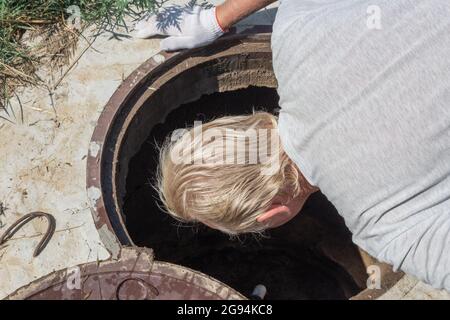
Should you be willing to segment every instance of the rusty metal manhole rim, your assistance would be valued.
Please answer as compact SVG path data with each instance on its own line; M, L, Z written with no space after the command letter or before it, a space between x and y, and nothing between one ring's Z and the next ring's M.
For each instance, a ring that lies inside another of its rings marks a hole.
M231 35L220 39L210 46L174 53L160 52L147 60L127 77L114 93L104 108L98 120L91 139L87 162L87 185L88 195L91 201L91 212L93 216L95 225L103 242L113 258L117 256L113 248L120 249L124 241L128 245L135 246L125 227L125 233L120 240L110 220L103 197L102 178L102 163L104 152L104 147L117 116L129 99L144 81L151 77L157 78L159 73L172 69L190 57L197 55L201 57L203 62L217 59L207 54L209 52L217 52L230 45L245 46L245 44L265 43L270 42L270 30L265 26L257 26L241 34ZM359 300L374 299L381 296L396 284L404 275L392 273L387 282L379 290L366 289L351 298ZM218 282L222 282L207 275L203 275ZM186 70L195 66L195 64L187 66ZM114 243L105 243L105 240ZM120 224L124 226L123 219ZM120 213L118 218L122 219Z

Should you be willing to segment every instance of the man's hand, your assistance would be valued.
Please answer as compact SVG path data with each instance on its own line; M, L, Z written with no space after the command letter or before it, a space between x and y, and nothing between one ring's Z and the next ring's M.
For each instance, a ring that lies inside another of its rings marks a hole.
M146 38L158 35L170 36L162 41L160 45L162 50L172 51L203 46L212 42L222 35L225 31L235 23L248 15L276 1L274 0L228 0L216 7L207 7L203 5L195 5L191 0L187 5L183 6L174 5L164 8L158 13L150 16L140 21L135 27L135 37L142 38Z
M188 49L203 46L213 42L225 32L219 24L216 17L216 7L208 8L198 5L191 6L187 5L185 6L172 6L164 8L158 13L150 16L142 20L136 24L134 36L140 38L146 38L158 35L170 36L162 40L160 44L161 50L171 51L183 49Z

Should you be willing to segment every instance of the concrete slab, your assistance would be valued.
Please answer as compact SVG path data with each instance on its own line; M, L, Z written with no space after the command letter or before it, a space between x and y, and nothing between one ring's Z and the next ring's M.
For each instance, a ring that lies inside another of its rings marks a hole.
M396 284L387 292L378 299L381 300L445 300L450 300L450 294L443 290L437 290L411 276L406 275Z

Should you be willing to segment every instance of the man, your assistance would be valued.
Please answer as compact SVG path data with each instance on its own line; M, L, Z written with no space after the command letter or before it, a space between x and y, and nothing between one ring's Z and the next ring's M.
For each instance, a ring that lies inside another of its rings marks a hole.
M244 130L277 130L270 143L281 141L281 147L270 149L267 160L279 163L273 174L263 174L266 163L244 161L240 163L206 161L217 149L220 139L210 140L197 137L194 128L184 133L182 138L167 142L162 150L158 188L169 213L183 220L198 221L228 233L256 232L285 223L298 213L307 197L319 188L337 208L353 235L354 242L373 256L419 278L435 287L450 290L450 2L446 0L359 0L283 0L279 7L272 37L274 71L278 81L281 111L278 118L266 113L237 117L224 117L203 125L202 133L212 129L222 135L224 141L236 140ZM273 2L260 0L230 0L215 8L187 7L178 12L178 25L169 25L161 29L161 16L154 16L138 25L138 36L145 37L160 33L170 36L161 42L162 48L168 50L196 47L210 43L241 18ZM260 148L260 143L246 140L238 149L253 150ZM177 162L173 155L183 155Z

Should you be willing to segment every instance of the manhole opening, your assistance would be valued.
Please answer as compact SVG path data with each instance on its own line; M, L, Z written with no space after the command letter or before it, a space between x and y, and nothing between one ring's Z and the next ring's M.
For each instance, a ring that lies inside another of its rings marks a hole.
M154 249L156 259L173 263L200 271L221 281L247 296L258 283L267 286L269 299L348 299L365 289L367 276L365 267L358 249L351 241L351 234L331 203L320 193L314 194L306 203L303 210L295 219L284 226L270 231L262 238L247 235L234 239L204 226L180 226L178 222L160 210L157 204L157 195L150 185L154 178L158 155L154 144L159 144L172 131L192 124L196 120L206 121L225 115L249 114L254 110L277 111L279 98L276 92L276 82L272 68L270 45L250 42L244 53L225 48L228 56L219 51L203 56L198 56L157 69L139 84L132 97L125 101L112 124L105 146L106 155L111 154L111 161L102 162L102 185L106 209L114 231L125 245L128 235L136 245Z

